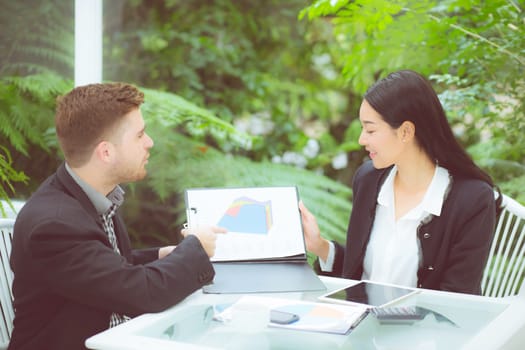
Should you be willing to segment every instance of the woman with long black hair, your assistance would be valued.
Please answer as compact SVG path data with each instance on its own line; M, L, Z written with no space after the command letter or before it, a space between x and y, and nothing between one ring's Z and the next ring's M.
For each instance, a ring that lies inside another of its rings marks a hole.
M476 165L455 138L438 97L427 79L410 69L392 73L369 88L361 104L359 116L363 128L358 142L368 151L371 160L366 162L356 171L353 181L353 205L345 247L322 237L314 217L304 205L300 204L303 226L307 249L319 257L316 267L320 273L354 279L364 279L415 287L477 294L481 293L480 283L490 249L501 198L495 195L495 190L499 193L490 176Z

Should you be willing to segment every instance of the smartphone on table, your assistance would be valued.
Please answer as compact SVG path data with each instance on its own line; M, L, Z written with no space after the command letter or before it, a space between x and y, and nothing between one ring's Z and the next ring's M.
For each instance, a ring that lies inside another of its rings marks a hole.
M278 324L290 324L299 320L299 315L293 313L272 309L270 312L270 322L272 322Z

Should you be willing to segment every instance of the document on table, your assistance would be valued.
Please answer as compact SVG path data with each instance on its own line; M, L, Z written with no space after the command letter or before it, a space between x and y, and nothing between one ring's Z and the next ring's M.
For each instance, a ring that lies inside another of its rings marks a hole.
M248 296L243 296L239 300L215 315L215 319L226 323L234 321L236 305L241 305L244 312L244 317L247 317L251 305L254 312L254 319L258 317L255 313L260 313L260 306L264 306L269 310L276 310L294 314L299 316L297 321L287 324L282 324L271 322L267 323L269 327L274 327L298 330L339 334L346 334L358 325L368 314L368 308L364 306L349 306L289 299L268 297Z
M281 187L220 188L212 188L190 189L186 190L186 203L188 223L189 227L196 227L200 225L212 225L224 227L228 230L227 234L217 236L215 255L210 259L214 262L227 261L248 261L259 260L304 258L306 253L298 203L299 199L296 186L283 186Z

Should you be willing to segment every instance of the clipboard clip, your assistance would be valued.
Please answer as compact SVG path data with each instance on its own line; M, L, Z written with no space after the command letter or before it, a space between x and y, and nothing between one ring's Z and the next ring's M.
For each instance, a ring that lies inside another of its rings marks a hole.
M187 222L183 224L184 228L194 227L198 226L197 213L198 211L196 207L190 207L190 208L186 210L187 218Z

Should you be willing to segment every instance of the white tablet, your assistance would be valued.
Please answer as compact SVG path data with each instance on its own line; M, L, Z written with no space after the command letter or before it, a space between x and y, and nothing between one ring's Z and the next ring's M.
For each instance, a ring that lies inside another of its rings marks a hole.
M370 307L383 307L391 304L418 292L416 288L403 287L387 284L363 280L356 284L349 287L343 288L323 295L318 298L322 301L345 304L355 304L366 305Z

